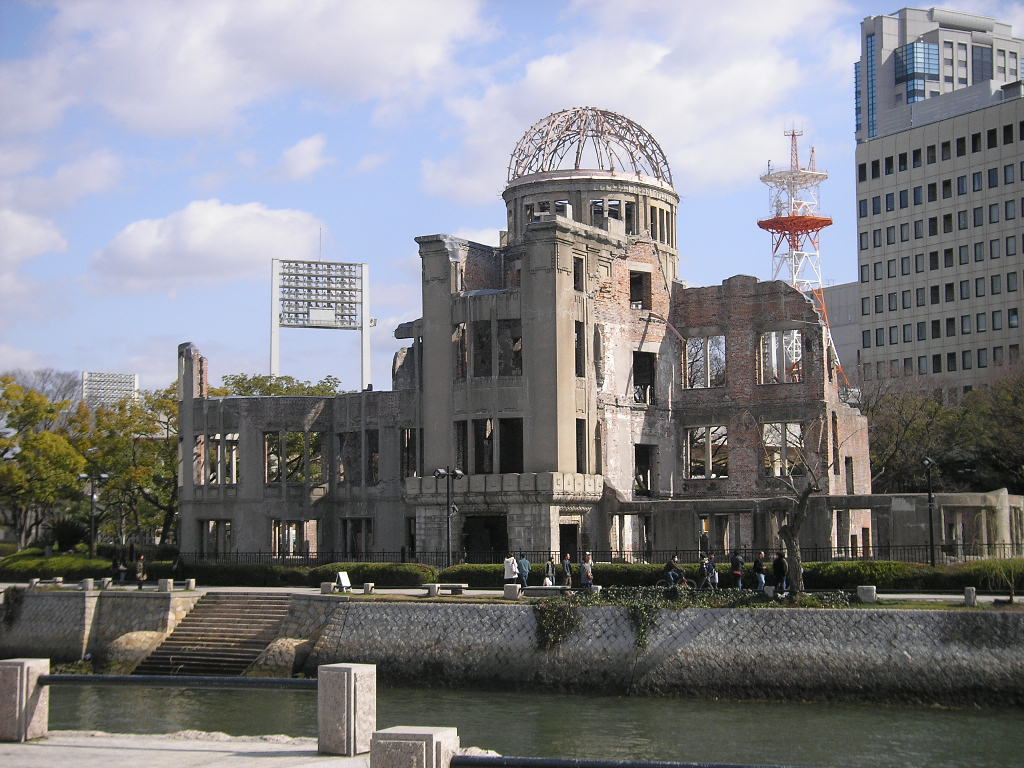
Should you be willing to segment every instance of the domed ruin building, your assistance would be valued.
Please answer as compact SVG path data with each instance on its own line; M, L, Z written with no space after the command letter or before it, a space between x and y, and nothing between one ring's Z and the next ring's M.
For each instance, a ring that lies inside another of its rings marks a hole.
M665 154L649 132L620 114L577 107L550 115L527 130L512 153L505 191L507 227L497 248L441 234L416 237L422 261L422 317L395 330L410 345L396 356L392 390L317 397L205 398L204 362L192 345L181 346L183 458L181 549L198 557L255 552L333 560L358 558L445 561L450 542L454 560L490 561L512 548L542 562L549 554L593 552L596 560L663 560L667 552L775 549L779 539L771 508L792 503L787 483L819 482L802 545L857 555L873 542L868 451L866 420L840 399L835 361L812 302L787 284L740 275L717 286L690 288L678 279L678 198ZM437 469L462 471L464 478L435 477Z

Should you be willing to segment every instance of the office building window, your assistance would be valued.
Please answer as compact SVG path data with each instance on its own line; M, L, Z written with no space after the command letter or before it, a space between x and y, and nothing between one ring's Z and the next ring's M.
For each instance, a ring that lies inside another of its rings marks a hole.
M915 272L920 273L924 271L924 254L916 254L914 258L915 264Z
M997 202L989 205L988 220L990 224L998 223L1000 219L999 212L1000 214L1000 206Z
M964 315L960 317L960 335L966 335L971 333L972 328L971 315Z
M1004 220L1013 220L1016 216L1016 199L1011 199L1004 202Z
M904 209L908 207L909 203L909 191L905 189L899 191L899 208Z
M874 296L874 309L875 313L881 313L884 311L883 296L880 294Z
M931 363L932 367L932 373L941 373L942 369L942 354L933 354Z
M975 317L975 333L983 333L987 331L987 313L983 312L981 313L977 313Z
M869 271L869 267L866 263L860 266L860 282L865 283L869 282L870 276Z
M923 220L918 220L913 222L914 234L914 239L919 239L923 237Z
M1008 164L1004 166L1003 173L1003 183L1007 185L1015 183L1015 168L1013 164ZM1011 129L1012 131L1012 126L1005 126Z
M871 202L872 214L876 215L880 214L881 210L881 200L880 196L872 196Z
M876 248L881 246L881 229L876 229L872 231L872 246Z
M981 191L983 188L983 183L982 172L978 171L972 174L972 191Z
M888 226L886 229L886 244L891 245L895 244L896 240L896 230L895 226Z
M988 365L988 352L987 348L982 348L977 350L977 368L986 368Z
M888 294L888 310L893 311L897 310L898 306L897 299L897 293L892 292Z
M994 310L992 313L991 323L991 327L993 331L997 331L1002 330L1003 325L1002 316L1002 310Z
M912 150L912 167L916 168L921 166L922 163L921 158L921 151L919 148Z
M869 297L862 297L861 302L862 316L868 316L871 312L871 301Z
M987 172L987 180L988 188L994 188L998 186L999 182L999 168L990 168Z
M1007 312L1007 326L1010 328L1019 328L1019 316L1017 308L1010 308Z
M898 326L889 326L889 344L892 345L897 344L899 340L899 330Z
M965 137L961 137L956 139L956 156L961 157L966 155L966 141Z
M943 265L945 268L949 268L953 267L954 263L953 254L952 248L946 248L943 252Z
M962 355L961 368L964 370L968 370L972 369L973 365L973 355L972 350L963 350Z
M950 317L946 318L945 325L945 335L948 337L952 337L956 335L956 317Z
M1006 274L1006 288L1007 292L1016 292L1018 284L1018 272L1011 272Z
M938 251L933 251L928 253L929 263L929 270L937 270L939 267Z
M902 339L904 343L908 343L913 341L913 325L909 323L903 325L902 330Z
M866 349L871 348L871 332L868 330L864 330L862 333L862 347Z
M900 260L900 269L901 275L910 275L910 256L903 256Z
M1009 257L1015 256L1017 251L1016 237L1015 235L1011 235L1006 238L1005 242L1006 256Z
M984 208L980 206L974 207L972 212L973 216L973 227L979 227L984 225Z
M923 189L920 185L912 188L913 203L915 206L923 204Z
M910 309L912 306L911 291L909 289L901 291L901 303L903 309Z
M928 360L927 356L921 356L917 357L918 365L918 375L924 375L928 373Z
M975 297L981 297L985 296L985 277L978 277L975 281Z
M974 258L975 262L979 262L984 260L984 249L985 247L983 242L978 242L974 244Z
M909 236L909 224L905 222L900 224L900 242L906 242L910 239Z
M993 365L999 366L1004 363L1003 350L1003 346L995 346L992 350L992 359Z
M863 218L867 217L868 213L867 202L867 198L858 200L858 214L859 218Z
M955 300L955 290L954 283L950 282L944 285L944 301L951 302Z
M941 320L936 319L931 321L931 325L930 329L931 333L930 336L933 340L942 338L942 325Z
M959 245L958 248L958 260L959 264L963 265L969 263L969 247L966 245Z
M968 215L966 210L962 210L957 212L957 228L960 230L964 230L968 228Z
M970 280L961 280L959 284L959 291L961 300L965 300L970 298Z
M999 259L1001 256L1001 240L997 239L992 239L989 244L989 251L990 259Z
M895 210L895 197L894 193L887 193L885 196L885 209L887 212L891 212Z
M957 357L955 352L948 352L946 358L946 366L948 372L955 372L957 369Z
M860 250L868 250L868 232L861 232L859 235L859 246Z
M918 321L916 324L916 337L918 341L923 341L927 340L927 323L924 321Z
M926 296L924 287L919 287L915 289L915 305L919 307L926 305Z

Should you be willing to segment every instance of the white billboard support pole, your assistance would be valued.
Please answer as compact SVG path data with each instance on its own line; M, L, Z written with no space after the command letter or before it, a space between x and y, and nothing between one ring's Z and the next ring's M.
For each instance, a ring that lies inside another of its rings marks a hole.
M281 310L280 295L280 261L272 258L272 286L270 356L270 375L275 376L280 376L280 314Z
M370 310L370 293L369 264L362 264L362 274L361 285L362 295L360 325L361 355L361 389L366 390L371 385L371 369L370 336L371 325Z

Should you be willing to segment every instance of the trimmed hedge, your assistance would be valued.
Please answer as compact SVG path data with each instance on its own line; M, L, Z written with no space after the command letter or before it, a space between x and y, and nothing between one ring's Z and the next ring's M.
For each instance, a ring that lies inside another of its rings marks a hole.
M44 557L40 549L26 549L0 560L0 579L11 581L26 581L31 578L41 578L45 579L60 576L69 582L89 578L100 578L112 575L112 562L102 558L91 559L81 554L61 554L50 557Z
M415 587L429 582L435 584L438 580L438 571L433 566L417 563L342 563L324 565L310 570L309 577L311 586L318 586L321 582L334 581L336 571L347 571L350 581L354 585L366 582L372 582L381 587Z

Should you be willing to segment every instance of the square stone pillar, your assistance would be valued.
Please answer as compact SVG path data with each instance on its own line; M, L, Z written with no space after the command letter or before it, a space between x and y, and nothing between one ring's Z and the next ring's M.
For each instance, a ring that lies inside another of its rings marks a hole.
M318 728L319 732L318 749L322 753L350 756L369 752L371 736L376 729L376 666L372 664L331 664L318 666Z
M23 742L27 740L45 737L48 732L49 687L38 683L39 677L50 673L50 659L33 659L22 658L0 660L0 742Z
M370 754L370 768L448 768L452 757L461 747L456 727L435 727L395 726L373 733Z

